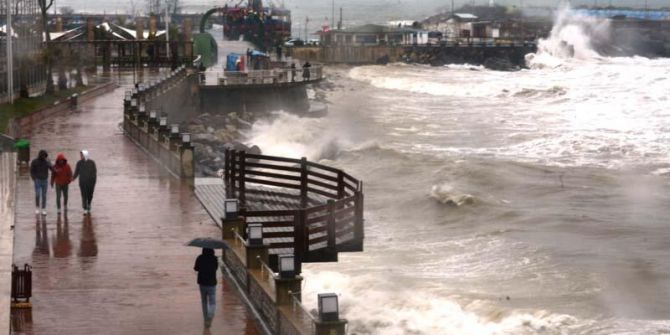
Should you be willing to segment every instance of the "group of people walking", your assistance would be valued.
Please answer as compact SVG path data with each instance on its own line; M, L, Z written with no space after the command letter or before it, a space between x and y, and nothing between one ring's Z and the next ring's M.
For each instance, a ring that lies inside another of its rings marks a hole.
M35 194L36 214L47 215L47 191L49 185L56 190L56 207L59 215L63 209L66 213L68 205L69 184L78 179L81 194L83 211L84 215L90 215L92 199L97 179L97 169L94 161L90 159L88 150L82 150L80 153L80 159L75 166L74 173L63 153L59 153L54 164L49 161L47 151L40 150L37 158L32 161L30 165L30 175L35 187ZM49 173L52 175L49 181Z

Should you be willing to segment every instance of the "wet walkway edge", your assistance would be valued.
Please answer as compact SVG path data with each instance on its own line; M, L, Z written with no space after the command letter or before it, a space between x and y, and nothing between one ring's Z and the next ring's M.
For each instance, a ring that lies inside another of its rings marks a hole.
M0 335L9 334L10 328L11 281L11 276L13 257L14 231L16 194L16 153L6 152L0 154L0 307Z

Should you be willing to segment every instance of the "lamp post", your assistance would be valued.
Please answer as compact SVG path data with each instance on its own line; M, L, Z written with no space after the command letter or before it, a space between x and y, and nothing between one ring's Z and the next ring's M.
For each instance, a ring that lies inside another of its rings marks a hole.
M6 3L7 16L6 21L6 48L7 76L7 93L10 105L13 103L13 64L12 33L11 0L7 0Z
M239 202L238 199L225 199L224 202L224 218L227 219L234 219L238 217L239 206Z
M280 278L295 278L295 259L293 254L287 254L283 255L278 255L278 265Z
M321 321L339 321L339 313L338 296L333 293L325 293L323 294L318 294L318 307L319 317Z
M253 246L259 246L263 245L263 225L259 223L253 223L247 225L248 235L247 241L248 245Z

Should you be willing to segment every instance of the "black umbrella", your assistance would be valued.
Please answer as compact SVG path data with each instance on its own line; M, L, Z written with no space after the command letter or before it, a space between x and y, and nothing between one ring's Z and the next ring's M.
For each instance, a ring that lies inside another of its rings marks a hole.
M187 246L191 246L195 247L215 249L222 249L227 248L226 244L223 240L212 238L195 238L188 243Z

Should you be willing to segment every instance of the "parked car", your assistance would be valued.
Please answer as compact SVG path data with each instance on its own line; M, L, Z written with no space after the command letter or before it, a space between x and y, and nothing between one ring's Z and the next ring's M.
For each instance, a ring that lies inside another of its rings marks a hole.
M305 42L300 39L296 38L292 38L285 42L284 45L286 47L300 46L304 46Z

